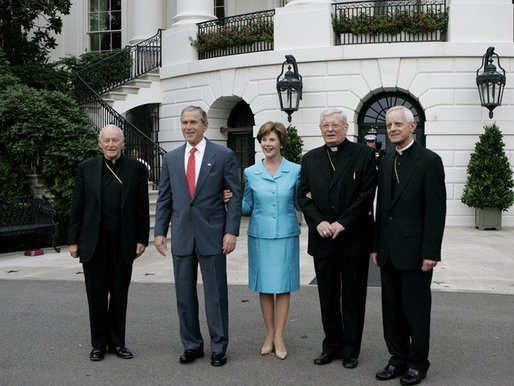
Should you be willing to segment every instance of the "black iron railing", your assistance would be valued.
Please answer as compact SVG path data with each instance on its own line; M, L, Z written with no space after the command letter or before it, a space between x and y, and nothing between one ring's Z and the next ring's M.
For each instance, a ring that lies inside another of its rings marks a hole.
M95 127L98 131L108 124L113 124L121 128L124 133L126 142L124 150L126 155L140 160L149 167L149 178L157 187L160 179L161 161L166 151L127 120L100 97L100 92L106 92L161 66L160 40L161 30L157 35L136 45L127 47L118 54L97 63L79 72L76 77L75 88L77 101L84 107ZM118 68L117 74L111 69Z
M374 1L362 1L338 3L334 3L333 26L336 36L336 45L381 43L445 41L448 22L448 11L445 0L395 0L391 1L381 0Z
M134 79L148 72L161 66L161 38L162 32L160 29L157 34L137 44L127 46L119 52L80 71L79 76L97 93L101 95Z
M83 105L87 112L93 124L98 131L108 124L113 124L121 128L125 136L125 144L124 151L125 155L141 160L144 163L149 167L149 178L157 187L159 183L161 167L161 161L166 151L123 117L122 115L117 112L95 92L92 88L91 89L78 74L75 87L78 95L82 95Z
M273 50L274 46L274 29L273 18L276 10L263 11L250 13L197 23L198 27L197 40L192 40L191 44L197 49L199 59L204 59L232 55Z

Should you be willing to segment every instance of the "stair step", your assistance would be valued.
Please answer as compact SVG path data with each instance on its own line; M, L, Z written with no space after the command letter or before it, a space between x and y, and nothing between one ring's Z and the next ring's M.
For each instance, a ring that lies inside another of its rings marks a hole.
M159 72L150 72L139 76L138 80L139 79L153 81L158 81L160 80L160 76Z
M125 100L126 98L126 93L115 91L111 91L105 94L104 94L106 98L103 99L107 99L120 100Z
M123 85L117 89L117 91L126 93L131 94L137 94L139 91L139 87L132 85Z
M128 85L140 88L147 88L151 87L152 81L150 80L146 80L138 78L128 82L127 85Z

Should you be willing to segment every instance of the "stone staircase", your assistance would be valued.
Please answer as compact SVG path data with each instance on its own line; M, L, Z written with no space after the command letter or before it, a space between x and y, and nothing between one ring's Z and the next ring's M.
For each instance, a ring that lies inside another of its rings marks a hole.
M132 95L137 95L142 88L149 88L152 86L152 82L159 82L160 80L159 67L153 70L127 82L127 83L112 90L106 93L102 94L102 99L109 104L112 105L117 101L125 101L130 93Z

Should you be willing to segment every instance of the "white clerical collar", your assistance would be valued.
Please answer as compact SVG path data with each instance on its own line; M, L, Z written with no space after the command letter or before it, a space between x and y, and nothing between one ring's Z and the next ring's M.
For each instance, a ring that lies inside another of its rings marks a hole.
M118 156L112 159L108 158L104 156L105 159L109 161L113 164L115 164L117 160L121 157L121 153L119 154L118 155Z
M396 146L396 150L399 155L402 155L404 151L405 151L409 148L414 144L414 140L412 140L407 146L401 149L398 149Z
M205 150L206 145L206 141L204 136L201 141L195 146L194 146L197 150L199 152L203 154ZM188 142L186 142L186 154L188 154L191 150L194 147Z

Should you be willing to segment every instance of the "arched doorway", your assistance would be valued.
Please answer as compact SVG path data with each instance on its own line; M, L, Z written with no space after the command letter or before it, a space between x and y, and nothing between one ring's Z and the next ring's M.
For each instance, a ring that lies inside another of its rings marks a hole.
M253 127L255 124L254 115L249 105L244 100L240 100L232 109L227 121L227 127L222 129L223 132L227 132L227 146L234 151L237 160L239 176L243 185L244 183L243 172L245 168L254 164L255 158L255 154L253 132Z
M360 143L365 143L364 137L370 129L374 128L377 132L377 144L388 153L394 150L394 145L390 143L387 134L385 116L388 109L397 105L405 106L411 110L417 123L417 127L414 136L415 140L419 143L425 146L425 138L424 131L425 115L419 103L412 97L406 93L398 92L383 92L372 97L363 105L360 111L358 119L358 139Z

